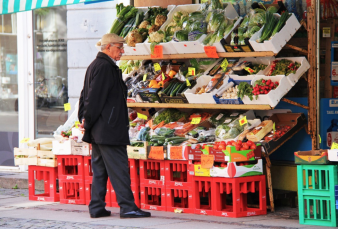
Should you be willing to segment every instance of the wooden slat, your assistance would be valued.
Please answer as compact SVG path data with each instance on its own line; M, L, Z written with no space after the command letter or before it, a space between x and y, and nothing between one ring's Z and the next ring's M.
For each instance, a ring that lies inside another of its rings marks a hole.
M173 54L163 55L163 58L153 58L152 59L150 55L141 55L123 56L122 55L121 60L138 60L159 59L181 59L202 58L208 58L206 54L204 53L195 53L193 54ZM262 52L230 52L218 53L219 57L258 57L275 56L274 52L269 51L266 51Z
M131 108L133 107L140 108L142 107L147 108L181 108L208 109L225 109L244 110L269 110L274 109L267 105L246 105L226 104L184 104L164 103L128 103L127 106Z

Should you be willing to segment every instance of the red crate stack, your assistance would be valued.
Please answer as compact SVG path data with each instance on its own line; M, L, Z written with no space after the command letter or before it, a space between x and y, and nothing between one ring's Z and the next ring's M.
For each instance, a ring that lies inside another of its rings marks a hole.
M77 155L57 155L58 165L58 170L60 197L60 203L71 204L86 204L85 191L84 165L84 157Z
M259 175L257 176L252 176L236 178L214 178L212 192L212 199L214 211L214 215L218 216L233 217L241 217L257 215L263 215L267 214L266 199L266 190L265 175ZM258 207L249 207L248 202L248 194L254 193L258 194L259 199L259 203Z
M155 210L166 211L166 201L165 178L165 160L139 160L140 176L141 205L141 208Z
M189 175L188 166L188 161L176 160L166 160L165 163L165 179L166 197L167 211L172 211L179 210L185 213L194 213L193 201L192 186L192 176Z
M57 189L57 185L56 182L58 178L58 168L56 167L33 166L28 166L28 171L29 193L29 200L42 201L54 202L58 202L60 199L59 193ZM38 180L43 180L44 182L44 190L45 192L41 194L35 194L35 179Z
M193 205L195 210L194 213L197 214L209 215L213 215L213 205L211 195L212 195L213 183L213 178L209 177L198 177L194 176L193 179L193 186L192 184L193 190Z

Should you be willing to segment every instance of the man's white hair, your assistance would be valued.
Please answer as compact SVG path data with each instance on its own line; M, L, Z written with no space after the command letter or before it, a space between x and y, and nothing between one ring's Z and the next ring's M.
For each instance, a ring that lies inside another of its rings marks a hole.
M108 44L104 45L101 46L101 51L104 51L106 48Z

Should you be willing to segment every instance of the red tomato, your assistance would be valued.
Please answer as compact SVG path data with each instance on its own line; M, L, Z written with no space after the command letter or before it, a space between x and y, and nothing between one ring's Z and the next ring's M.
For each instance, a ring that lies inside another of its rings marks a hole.
M226 146L222 144L218 146L220 147L217 149L221 150L225 150L226 148Z
M251 146L251 145L255 144L253 142L249 140L247 143L247 145Z
M217 145L216 143L213 147L213 149L217 150L219 147L218 143Z
M250 149L256 149L257 148L255 144L254 144L250 146Z
M240 140L238 140L237 143L242 144L242 141Z
M246 149L242 147L241 149L240 147L240 151L244 151Z
M225 141L221 141L220 144L226 144Z
M240 151L240 147L236 146L236 151Z
M237 144L238 143L234 142L233 141L232 146L237 146Z
M249 146L247 145L243 145L243 147L242 148L246 150L250 149L249 148Z

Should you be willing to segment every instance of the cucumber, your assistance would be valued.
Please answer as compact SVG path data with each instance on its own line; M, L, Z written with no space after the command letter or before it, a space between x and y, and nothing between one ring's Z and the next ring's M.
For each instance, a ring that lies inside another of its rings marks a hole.
M171 88L167 93L167 95L171 95L172 92L176 87L179 83L180 82L175 82Z
M182 85L181 85L176 93L176 97L177 96L183 91L186 86L186 83L182 83Z
M173 86L175 82L171 82L167 88L163 90L163 92L162 93L166 95L167 95L168 91L170 91L171 87Z
M185 138L183 139L184 138L180 139L174 140L167 142L173 145L182 143L187 140L189 140Z
M171 91L170 96L171 97L173 97L176 93L180 87L181 85L181 83L178 83L176 87L176 84L174 90Z
M166 137L165 142L168 142L176 140L186 140L186 138L182 137L170 137L172 138L167 138Z

